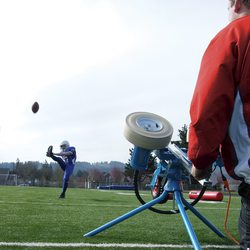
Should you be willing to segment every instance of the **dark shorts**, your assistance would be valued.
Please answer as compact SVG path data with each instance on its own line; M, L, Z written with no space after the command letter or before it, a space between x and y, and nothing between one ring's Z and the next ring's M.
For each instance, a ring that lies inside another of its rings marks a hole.
M240 184L238 192L241 197L241 209L239 218L238 225L240 236L240 243L241 249L248 250L250 250L250 185L243 182L243 183Z

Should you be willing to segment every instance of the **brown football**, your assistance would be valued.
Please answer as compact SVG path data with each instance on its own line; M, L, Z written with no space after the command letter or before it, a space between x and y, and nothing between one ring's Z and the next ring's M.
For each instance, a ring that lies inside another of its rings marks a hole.
M37 113L39 109L39 105L38 102L34 102L32 106L32 111L33 113Z

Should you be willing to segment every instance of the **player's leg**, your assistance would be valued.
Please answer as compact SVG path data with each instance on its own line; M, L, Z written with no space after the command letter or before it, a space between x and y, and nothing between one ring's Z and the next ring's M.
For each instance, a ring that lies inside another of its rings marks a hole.
M66 167L66 165L63 159L59 157L52 155L51 158L58 163L63 171L65 171Z
M53 152L53 146L49 146L47 151L46 154L47 157L51 157L53 154L52 150Z
M240 243L241 249L250 249L250 185L244 182L243 182L239 185L238 190L238 192L241 197L241 209L239 218L238 225L240 236Z
M59 197L60 198L65 198L65 194L67 190L68 186L69 179L73 172L74 168L75 167L71 165L67 165L65 169L63 180L62 192Z
M241 249L250 249L250 199L243 197L241 199L241 209L239 219L239 227L240 239L240 243Z
M55 156L52 151L53 151L53 146L49 146L47 151L46 156L51 158L58 163L63 171L65 171L66 165L62 158Z

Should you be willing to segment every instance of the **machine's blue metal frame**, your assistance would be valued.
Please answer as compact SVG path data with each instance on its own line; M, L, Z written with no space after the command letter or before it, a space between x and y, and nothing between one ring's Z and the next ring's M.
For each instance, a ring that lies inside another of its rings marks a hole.
M195 250L201 249L200 245L184 207L185 206L204 223L213 231L220 237L224 237L223 233L218 230L217 228L192 206L185 200L182 194L183 169L180 165L180 161L182 161L181 156L175 153L173 154L172 150L166 149L157 150L156 154L163 164L163 168L158 167L158 171L155 176L156 176L167 169L167 181L164 187L163 193L158 197L135 209L89 232L84 235L85 237L89 236L93 236L123 221L145 210L165 200L169 193L174 193L174 198L179 210L188 234ZM142 170L147 168L148 159L151 152L150 150L145 149L135 146L133 153L131 157L131 165L133 168ZM184 159L186 163L188 159ZM153 183L156 181L154 178ZM167 160L168 164L165 164Z

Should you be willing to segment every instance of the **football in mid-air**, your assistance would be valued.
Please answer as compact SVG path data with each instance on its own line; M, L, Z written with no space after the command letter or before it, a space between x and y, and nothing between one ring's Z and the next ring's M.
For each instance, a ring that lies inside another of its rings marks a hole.
M33 113L37 113L39 109L39 105L38 102L34 102L32 106L32 108L31 108Z

